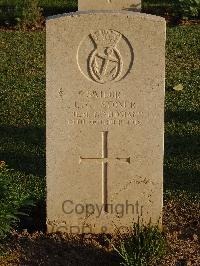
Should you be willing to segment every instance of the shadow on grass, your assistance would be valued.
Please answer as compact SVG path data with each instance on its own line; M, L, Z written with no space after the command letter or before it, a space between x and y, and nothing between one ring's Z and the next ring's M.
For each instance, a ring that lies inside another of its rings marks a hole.
M188 171L187 169L177 170L176 167L166 166L164 168L164 186L165 190L170 190L174 191L179 190L197 193L199 193L200 187L200 180L199 178L200 174L200 170L192 170Z
M1 134L0 144L1 148L0 153L0 160L5 161L8 166L18 171L24 172L27 174L32 174L38 176L46 176L46 171L45 167L46 163L45 152L45 128L31 128L4 127L0 127L0 136Z
M177 122L184 123L189 122L200 121L200 112L186 111L175 112L171 111L167 111L165 115L165 122Z
M0 143L1 145L0 160L5 161L8 166L13 169L38 176L45 176L46 172L45 165L46 165L45 150L45 128L26 128L4 127L0 127L1 137ZM180 189L198 189L199 183L200 170L197 166L200 143L199 135L194 136L188 135L184 136L170 135L165 134L165 165L164 169L165 177L165 188L173 188L177 187ZM199 113L189 112L166 112L166 122L176 121L177 122L189 122L198 121L199 117Z
M191 127L187 133L187 124L185 123L190 123L190 126L195 126L199 122L200 116L199 112L186 111L178 112L167 111L165 115L165 122L172 123L178 123L176 133L165 133L165 149L164 172L164 185L165 189L176 190L176 189L189 191L190 192L199 192L200 188L200 166L199 168L200 160L199 154L200 144L200 139L198 133L190 133ZM180 122L185 126L184 131L184 135L180 130Z
M15 23L17 22L16 18L19 16L15 6L11 5L4 5L0 4L0 26L4 26L17 24Z
M46 232L47 228L46 227L46 215L47 217L46 210L46 201L45 199L43 200L37 201L36 205L28 209L30 210L23 209L23 207L20 211L27 214L28 215L23 216L20 218L20 222L18 224L18 230L20 231L25 229L30 233L32 233L36 231L42 232Z
M43 15L46 17L59 14L67 13L72 12L76 12L78 10L77 7L71 6L72 7L68 6L70 7L66 6L68 7L44 7L43 10Z

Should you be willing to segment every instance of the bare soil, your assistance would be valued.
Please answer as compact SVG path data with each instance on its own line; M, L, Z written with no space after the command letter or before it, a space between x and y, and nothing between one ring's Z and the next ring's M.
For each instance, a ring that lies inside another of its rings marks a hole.
M4 250L3 256L0 256L0 265L12 266L18 265L22 266L29 265L38 266L42 265L65 266L115 266L119 265L120 261L117 255L110 246L103 236L89 235L72 236L65 234L50 234L48 235L43 232L28 233L26 229L21 232L13 232L6 244L2 245ZM166 255L160 263L159 266L200 266L200 218L199 205L196 203L187 205L183 203L181 198L177 201L171 200L167 202L164 208L163 227L164 233L166 237L168 246Z

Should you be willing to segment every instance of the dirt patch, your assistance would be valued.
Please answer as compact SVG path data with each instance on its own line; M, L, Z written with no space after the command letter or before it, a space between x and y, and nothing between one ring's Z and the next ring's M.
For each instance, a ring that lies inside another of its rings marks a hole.
M165 234L167 239L168 246L168 250L166 255L161 265L180 266L190 266L188 265L196 266L200 266L200 214L199 203L194 201L188 201L181 197L178 199L171 200L165 205L163 221Z
M0 265L10 266L13 265L29 265L80 266L105 266L114 266L119 265L120 261L116 253L111 248L109 244L102 235L98 236L92 235L70 236L66 234L50 234L48 235L42 232L35 232L31 234L25 230L21 233L13 232L6 244L2 245L5 252L0 258ZM164 215L163 219L164 229L168 245L167 254L159 265L162 266L200 266L200 223L199 206L196 202L187 204L180 197L180 200L171 200L167 202L164 208Z
M30 234L24 231L22 234L13 233L10 239L10 243L7 243L7 247L9 250L9 254L0 260L0 265L42 265L79 266L110 265L120 265L117 257L110 249L103 240L101 241L99 236L71 236L64 234L53 234L47 235L40 232L36 232L32 234Z

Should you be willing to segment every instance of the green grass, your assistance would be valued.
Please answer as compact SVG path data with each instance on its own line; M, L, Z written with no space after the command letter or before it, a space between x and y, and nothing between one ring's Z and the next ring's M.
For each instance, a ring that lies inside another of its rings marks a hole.
M0 160L5 161L8 166L13 169L9 174L17 189L24 186L28 194L35 195L36 204L44 200L45 194L45 99L45 32L0 32L0 137ZM165 133L165 151L164 174L164 183L166 191L184 190L193 193L199 192L200 183L199 179L200 173L199 139L200 129L200 94L199 90L200 86L200 38L200 25L194 25L192 26L183 26L168 28L167 35L167 51L166 55L167 61ZM183 84L183 91L173 91L173 87L179 83Z
M43 12L44 16L48 16L56 14L58 14L71 11L77 11L78 4L78 0L39 0L39 5L43 10ZM16 19L21 16L20 15L19 4L23 1L21 0L0 0L0 25L9 25L16 24Z
M200 89L200 40L198 36L200 35L200 25L196 25L194 26L187 26L168 28L167 41L167 70L166 91L165 146L165 188L176 189L184 189L194 191L199 191L200 187L200 154L199 150L200 142L199 136L200 134ZM178 84L183 84L183 91L173 91L173 86Z
M9 184L9 193L12 199L18 195L20 201L15 206L6 198L3 206L12 213L15 208L16 213L18 207L23 208L25 204L22 199L32 200L35 205L29 212L34 219L23 217L23 222L26 228L35 227L36 223L40 226L39 222L35 218L38 205L42 209L45 216L44 200L45 202L45 39L44 32L31 33L19 32L0 32L0 131L0 161L5 161L9 168L6 174L0 171L0 175L4 180L7 179ZM11 225L15 220L10 219ZM2 223L6 220L4 216Z
M45 180L35 176L31 175L27 175L26 177L21 173L7 168L4 163L0 162L0 199L1 197L0 206L0 240L2 240L10 231L13 227L18 225L22 219L25 221L29 215L31 216L33 215L32 211L43 198L44 201L45 195ZM29 223L33 222L29 217ZM26 226L28 225L26 222Z
M0 128L1 136L0 140L1 152L0 159L8 162L9 166L17 170L23 171L34 174L44 176L45 174L45 58L45 38L44 33L6 32L1 32L0 35L0 89Z
M121 235L119 239L117 244L111 243L111 245L115 251L121 259L120 265L125 266L145 266L156 265L164 255L166 252L166 240L164 236L160 230L158 226L152 226L150 223L146 226L142 225L139 220L138 223L134 223L132 231L128 234L124 235Z
M78 0L38 0L40 6L45 7L49 6L64 7L72 5L77 6L78 4ZM2 5L12 5L12 6L16 5L21 2L23 1L21 0L1 0L0 3Z

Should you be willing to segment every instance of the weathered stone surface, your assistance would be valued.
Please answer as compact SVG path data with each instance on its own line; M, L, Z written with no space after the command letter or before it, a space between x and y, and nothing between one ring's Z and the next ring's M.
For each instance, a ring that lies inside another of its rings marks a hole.
M80 11L83 10L123 10L136 11L140 11L141 9L141 0L79 0L78 3L78 7Z
M145 223L151 220L154 224L161 218L162 202L163 170L164 100L165 72L165 20L159 17L131 12L100 12L79 12L61 16L56 16L48 19L46 31L47 35L47 216L48 232L61 231L76 233L92 232L96 233L107 232L112 232L117 228L128 228L140 217Z

